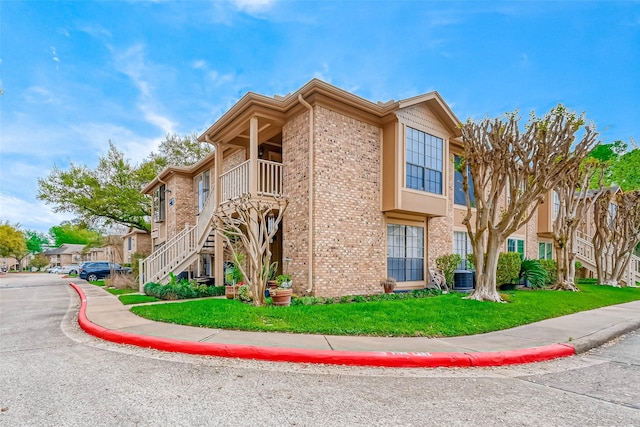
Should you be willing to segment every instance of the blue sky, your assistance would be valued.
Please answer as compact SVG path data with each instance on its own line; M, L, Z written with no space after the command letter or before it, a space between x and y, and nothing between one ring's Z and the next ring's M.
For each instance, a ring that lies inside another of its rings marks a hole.
M0 1L0 193L0 221L19 222L24 228L45 231L71 216L55 213L36 198L38 177L46 177L54 164L65 170L71 161L94 167L111 140L136 163L154 150L167 132L186 133L204 130L249 90L269 96L293 92L315 76L372 101L406 98L437 89L460 119L494 116L519 108L525 115L532 109L541 114L560 102L594 120L604 142L640 140L640 2L562 2L300 1L238 0L234 1Z

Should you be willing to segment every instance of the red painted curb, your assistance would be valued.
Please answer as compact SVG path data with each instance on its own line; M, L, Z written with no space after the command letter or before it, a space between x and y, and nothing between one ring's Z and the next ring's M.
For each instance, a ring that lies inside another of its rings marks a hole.
M561 344L525 349L496 352L463 353L443 352L388 352L316 350L199 342L177 340L173 339L140 335L108 329L91 322L86 315L86 296L80 286L70 283L80 297L81 305L78 317L79 326L90 335L112 342L156 349L164 351L213 356L301 363L314 363L359 366L398 367L457 367L490 366L536 362L574 355L575 351L572 347Z

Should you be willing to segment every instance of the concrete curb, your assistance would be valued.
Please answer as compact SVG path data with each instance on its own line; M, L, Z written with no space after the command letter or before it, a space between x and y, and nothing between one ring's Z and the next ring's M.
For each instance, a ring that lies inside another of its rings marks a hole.
M640 329L640 319L632 320L605 328L592 334L565 343L565 344L574 348L576 354L579 354L600 346L618 337L638 329Z
M80 327L89 334L108 341L171 352L177 352L200 355L299 363L313 363L358 366L392 367L403 368L464 367L496 366L537 362L575 355L576 350L572 345L556 344L532 348L494 352L459 353L451 352L396 352L316 350L199 342L179 340L141 335L109 329L93 323L86 316L86 295L78 285L70 283L79 295L81 303L78 319Z

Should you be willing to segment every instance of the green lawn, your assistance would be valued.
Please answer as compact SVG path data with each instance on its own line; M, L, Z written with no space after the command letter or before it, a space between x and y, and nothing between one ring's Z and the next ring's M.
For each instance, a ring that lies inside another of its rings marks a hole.
M139 291L136 289L122 289L112 288L108 288L107 291L113 295L121 295L133 293L137 293Z
M213 299L133 307L132 312L148 319L179 324L217 328L257 331L275 331L340 335L403 336L419 336L438 337L468 335L500 330L545 319L604 306L622 303L640 299L640 289L630 288L618 288L584 284L579 286L583 292L541 291L514 291L503 294L511 303L505 304L482 302L463 299L464 295L455 293L428 298L341 304L281 307L254 307L235 300Z
M120 301L121 301L123 305L137 304L149 302L161 301L157 298L145 295L131 295L125 294L118 297Z

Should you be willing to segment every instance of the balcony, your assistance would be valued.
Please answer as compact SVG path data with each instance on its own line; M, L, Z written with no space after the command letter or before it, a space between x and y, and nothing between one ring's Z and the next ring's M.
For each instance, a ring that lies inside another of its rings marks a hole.
M220 204L240 197L243 195L251 193L250 186L251 179L250 172L250 159L224 173L220 178L221 194ZM263 160L257 160L257 188L256 195L261 196L279 196L283 194L282 165L281 163Z

